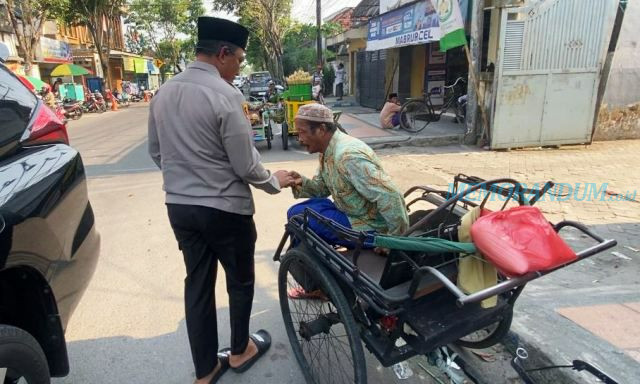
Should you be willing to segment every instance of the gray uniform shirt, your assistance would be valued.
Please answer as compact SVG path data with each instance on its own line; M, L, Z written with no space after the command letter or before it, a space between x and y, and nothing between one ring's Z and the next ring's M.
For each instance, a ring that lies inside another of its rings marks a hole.
M244 100L242 93L222 78L215 66L197 61L163 85L151 103L148 126L149 152L153 160L162 170L167 203L205 206L243 215L253 215L255 208L249 184L272 194L278 193L280 189L277 178L262 166L259 154L253 144L250 124L243 111L242 104Z

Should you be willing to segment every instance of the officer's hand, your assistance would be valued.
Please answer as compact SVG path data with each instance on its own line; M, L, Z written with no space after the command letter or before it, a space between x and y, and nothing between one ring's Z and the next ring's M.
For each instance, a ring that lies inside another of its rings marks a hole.
M301 186L303 181L301 175L295 171L289 171L289 175L293 178L293 185L296 186Z
M280 188L284 188L292 186L294 184L294 180L293 178L288 171L283 170L279 170L274 173L274 174L278 180L280 187Z

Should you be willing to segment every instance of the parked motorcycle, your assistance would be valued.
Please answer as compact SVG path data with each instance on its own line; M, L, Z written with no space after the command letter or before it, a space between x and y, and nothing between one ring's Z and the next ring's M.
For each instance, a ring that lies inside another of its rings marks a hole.
M82 104L78 101L69 98L65 98L62 102L58 102L58 106L56 110L56 114L59 114L58 110L61 106L64 111L64 116L68 119L78 120L83 114L83 109Z
M102 113L107 110L106 102L103 97L99 92L95 92L87 95L87 99L83 105L84 110L87 112L93 112Z
M128 107L130 104L130 98L129 94L123 91L124 92L120 92L116 91L114 91L113 95L118 103L118 105L124 107Z

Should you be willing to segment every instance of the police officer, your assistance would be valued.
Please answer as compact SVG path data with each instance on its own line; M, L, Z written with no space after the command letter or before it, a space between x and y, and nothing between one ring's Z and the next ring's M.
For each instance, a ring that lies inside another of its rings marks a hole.
M270 347L270 335L265 330L249 335L249 323L254 292L254 253L256 231L253 219L254 204L249 184L272 195L293 184L293 179L287 171L270 172L264 168L250 136L251 128L242 108L243 95L231 84L243 61L249 32L243 26L227 20L201 16L198 20L198 40L195 61L163 86L151 103L148 127L150 155L162 171L169 219L179 246L183 253L186 268L185 289L185 305L187 329L198 383L214 383L229 366L237 372L244 372ZM226 276L231 327L231 353L219 354L215 297L214 292L218 260L224 268Z

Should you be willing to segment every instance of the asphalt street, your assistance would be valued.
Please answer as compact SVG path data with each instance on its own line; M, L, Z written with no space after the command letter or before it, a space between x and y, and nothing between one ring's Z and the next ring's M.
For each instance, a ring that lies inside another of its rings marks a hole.
M119 111L100 114L88 114L68 125L71 143L82 155L89 179L89 191L102 241L101 257L94 277L71 321L66 332L72 373L64 379L55 379L55 383L191 383L195 377L187 339L182 296L183 290L184 265L166 216L161 174L147 155L146 125L148 106L141 103ZM254 329L265 328L272 333L274 345L266 357L247 373L240 375L228 372L220 383L300 384L304 381L286 336L279 307L277 283L277 264L271 259L282 235L286 209L295 202L288 190L273 197L256 190L258 241L256 249L256 290L252 320ZM290 150L283 151L278 141L270 151L264 142L256 143L264 161L269 167L293 169L312 174L317 164L317 156L304 153L292 139ZM413 362L413 376L400 382L391 369L383 367L367 352L369 383L431 383L430 375ZM227 299L223 272L219 270L216 294L221 347L229 344Z
M86 115L68 125L71 143L82 155L89 179L89 192L102 240L101 257L94 277L66 330L71 367L70 376L53 383L191 383L194 377L184 320L183 291L184 265L166 216L161 174L147 155L147 104L139 103L121 111ZM530 283L516 305L513 330L532 344L532 354L543 353L548 362L565 364L576 357L592 362L626 383L640 376L640 337L637 326L630 325L629 308L637 308L640 270L640 223L640 205L635 201L591 200L567 199L563 202L548 199L537 204L552 222L568 219L582 221L604 237L618 239L618 248ZM486 178L511 177L527 183L551 180L569 183L608 183L608 190L621 193L635 190L640 183L637 164L640 159L640 140L549 150L489 152L463 146L432 148L397 148L378 151L385 167L402 191L416 184L445 188L459 172ZM286 209L295 202L289 190L273 196L255 190L258 239L256 246L256 293L252 320L254 329L265 328L272 332L274 347L256 366L242 376L227 372L220 383L304 383L285 333L280 312L277 284L278 264L271 259L282 235ZM311 177L317 165L317 155L306 154L292 139L289 151L283 151L278 140L270 151L264 142L256 144L269 169L293 169ZM520 383L508 362L508 355L498 347L472 359L477 362L486 384ZM366 352L369 383L436 383L418 363L434 372L420 356L409 361L414 376L400 381L390 368L384 368ZM219 272L216 293L221 346L229 341L227 296L224 287L224 274ZM579 249L586 244L583 237L576 235L566 238ZM540 380L540 384L574 382L556 379ZM580 376L576 382L591 382Z

